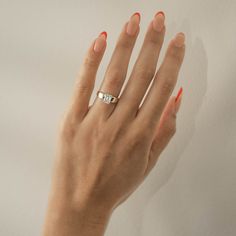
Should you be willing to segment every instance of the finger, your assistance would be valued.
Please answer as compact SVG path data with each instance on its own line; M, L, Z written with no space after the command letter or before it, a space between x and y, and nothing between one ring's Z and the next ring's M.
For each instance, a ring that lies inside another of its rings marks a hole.
M170 98L170 99L165 108L160 119L160 122L157 127L155 136L154 137L151 147L149 158L148 166L146 171L147 175L150 171L155 165L159 157L162 152L166 147L176 132L176 116L181 104L182 98L182 87L179 91L178 95L175 97Z
M116 111L120 113L121 109L124 114L130 115L130 113L136 115L137 111L142 100L153 77L155 73L157 63L163 42L164 41L165 29L164 23L165 17L163 12L158 12L153 19L150 24L147 30L143 44L138 57L135 64L129 80L121 96L118 106L116 107Z
M105 51L106 45L106 40L107 36L106 32L102 32L93 42L90 47L87 51L85 57L81 66L78 74L78 78L76 79L75 86L71 101L70 112L74 114L73 115L79 119L79 118L83 118L87 111L90 99L94 86L97 71Z
M176 84L179 71L183 61L185 51L185 47L184 40L185 42L185 37L183 33L179 33L171 42L168 48L163 62L155 77L151 87L141 107L138 112L137 117L138 122L142 123L144 128L148 128L152 131L154 127L156 127L165 106Z
M118 98L118 96L122 88L122 86L125 80L131 55L139 32L140 17L140 13L136 13L131 16L129 21L124 26L116 44L115 48L105 74L104 79L99 90L103 92L108 93ZM100 98L97 98L94 103L93 109L97 110L103 113L105 112L104 116L108 116L113 109L114 108L114 104L107 105L106 103L102 102Z

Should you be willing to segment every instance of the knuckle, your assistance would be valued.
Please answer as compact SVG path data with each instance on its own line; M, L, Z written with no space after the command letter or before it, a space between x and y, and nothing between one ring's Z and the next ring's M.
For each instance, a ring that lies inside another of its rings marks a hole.
M148 129L145 129L141 128L139 129L133 133L132 137L131 146L134 146L132 147L142 145L147 141L149 140L150 136L150 132L148 132Z
M80 81L79 80L76 84L76 89L79 94L88 94L91 90L93 87L94 86L90 84L86 82L87 83L83 83Z
M128 49L132 47L132 42L128 39L122 39L117 43L117 47L118 51L120 49Z
M168 136L173 136L176 132L176 122L169 122L166 128L166 133L167 131Z
M156 71L152 68L147 68L141 67L137 69L136 76L134 77L137 77L139 81L143 81L142 80L146 81L148 77L149 78L153 78L154 74L154 71Z
M182 50L177 49L175 48L171 48L171 50L169 50L169 56L173 59L179 64L181 63L183 58L183 54Z
M146 70L146 74L147 78L153 78L155 70L151 68Z
M75 117L74 118L73 114L67 113L69 114L64 115L63 119L60 121L59 125L60 135L63 140L69 142L73 139L76 133L77 125L76 125L77 123Z
M84 60L84 66L87 68L92 68L97 66L98 64L97 59L93 57L89 56L87 56Z
M174 135L176 133L177 129L176 130L176 125L174 125L171 130L171 134Z
M164 81L163 81L162 85L162 89L163 93L168 95L171 94L173 89L174 85L173 81L169 78L163 78Z
M112 69L111 72L110 71L108 75L107 73L106 80L106 86L109 88L107 89L111 88L115 88L121 86L122 78L122 72L120 70L116 69Z
M141 135L135 134L137 135L132 135L129 139L129 146L131 149L135 149L133 148L137 147L142 144L142 140Z
M156 43L157 45L159 41L158 38L152 37L149 38L149 43L155 46L156 46Z
M157 47L160 48L163 42L163 38L161 37L157 37L156 35L152 35L148 38L148 42L152 45L154 46L152 47L155 47L155 50Z
M175 123L176 121L177 115L175 115L177 114L173 112L171 116L172 116L172 119Z

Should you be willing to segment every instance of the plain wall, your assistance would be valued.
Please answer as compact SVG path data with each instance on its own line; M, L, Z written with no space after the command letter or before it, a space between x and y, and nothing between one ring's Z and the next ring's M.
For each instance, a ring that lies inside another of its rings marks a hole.
M61 1L20 1L0 0L0 236L25 236L40 235L45 214L54 155L58 123L68 103L79 67L86 51L93 39L103 30L108 31L108 46L98 73L93 99L102 79L118 36L123 25L136 10L142 13L140 34L133 53L129 69L130 71L138 53L149 21L158 10L165 10L167 31L163 54L170 39L179 31L185 31L187 48L185 60L175 91L182 85L184 89L182 106L178 115L177 133L148 178L128 200L116 210L108 226L106 235L119 236L142 236L146 235L175 236L223 236L236 236L236 70L236 0L177 0L117 1L113 0Z

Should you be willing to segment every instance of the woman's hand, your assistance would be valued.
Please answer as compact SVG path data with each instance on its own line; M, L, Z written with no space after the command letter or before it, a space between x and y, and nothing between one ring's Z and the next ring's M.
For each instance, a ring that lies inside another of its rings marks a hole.
M184 57L185 47L185 38L183 33L178 33L170 43L163 61L159 69L155 72L158 59L163 42L165 33L164 13L158 12L148 27L142 47L129 79L121 95L121 90L124 83L130 58L139 30L140 15L136 12L124 26L118 40L110 62L107 68L100 90L116 97L120 96L118 103L105 104L100 98L96 98L93 104L89 106L90 97L93 91L97 71L106 47L106 32L102 33L92 44L88 51L80 70L78 78L68 111L66 113L61 126L57 156L47 217L45 235L77 235L79 231L82 235L100 235L104 234L106 223L112 211L136 189L149 173L154 166L160 155L176 131L176 113L180 107L182 88L177 97L170 97L175 86L180 68ZM89 224L100 227L100 231L90 231L85 228ZM55 226L62 227L63 229L55 230ZM62 218L62 214L67 215L67 219ZM153 79L149 92L147 92L148 88ZM147 94L142 104L141 103L146 92Z

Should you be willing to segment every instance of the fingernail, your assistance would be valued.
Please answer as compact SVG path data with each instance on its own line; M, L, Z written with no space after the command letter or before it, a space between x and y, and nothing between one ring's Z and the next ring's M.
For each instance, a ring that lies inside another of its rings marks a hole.
M104 49L106 44L107 34L104 30L103 33L102 31L96 40L94 46L94 51L96 52L100 52Z
M99 36L103 36L105 39L106 41L107 37L107 33L108 32L104 31L102 32L101 32Z
M185 42L185 34L181 32L182 33L179 33L175 36L174 41L175 46L180 48L181 46L182 48Z
M179 100L182 94L183 90L182 86L179 90L175 99L175 103Z
M175 113L177 113L179 109L181 102L183 93L183 89L182 86L179 90L175 99Z
M131 16L129 21L127 25L126 31L128 35L133 36L135 35L138 29L140 22L141 17L139 12L137 12L135 13Z
M160 11L158 12L157 12L153 20L153 29L158 32L161 32L164 27L165 17L165 16L164 12Z

